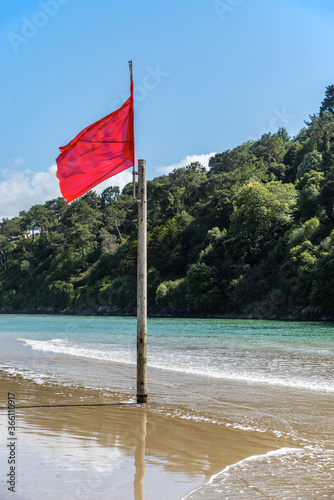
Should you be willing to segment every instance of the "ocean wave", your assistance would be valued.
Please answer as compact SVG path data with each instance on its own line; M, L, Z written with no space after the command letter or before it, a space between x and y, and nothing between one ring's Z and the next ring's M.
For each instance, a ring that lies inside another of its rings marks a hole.
M207 361L204 366L202 360L196 359L198 363L198 367L194 367L190 362L191 358L184 355L178 357L176 352L172 366L170 362L170 356L166 354L166 359L153 352L148 362L148 366L160 370L182 373L192 376L202 376L218 379L255 384L261 384L279 386L294 389L301 389L315 391L324 391L330 393L334 393L334 385L332 381L328 380L322 380L312 375L312 379L306 376L298 378L292 373L287 371L286 377L277 374L271 369L266 372L262 372L251 371L249 367L243 368L241 363L238 371L225 368L219 371L208 367ZM47 341L43 341L19 338L18 341L31 348L42 352L50 352L79 357L132 365L136 363L136 354L134 349L111 346L111 344L106 344L103 349L99 346L91 345L82 345L63 339L54 339Z
M219 379L234 381L241 381L249 383L255 383L279 386L295 389L303 389L317 391L334 392L334 384L326 381L317 381L305 379L293 379L289 373L289 380L269 373L261 374L246 372L245 373L227 370L220 372L203 367L198 368L178 366L176 364L172 365L152 362L147 364L154 368L165 370L180 372L190 375L203 376Z
M78 344L62 339L53 339L49 341L41 341L19 338L16 340L20 341L25 345L35 350L43 352L50 352L92 359L130 364L135 364L135 356L132 352L123 350L115 351L102 350L102 349L85 346L84 347Z
M334 452L330 450L325 450L318 446L307 446L303 448L291 448L285 447L262 454L248 457L234 464L226 466L222 471L211 476L208 481L185 496L180 500L195 500L199 499L214 500L224 498L241 498L248 499L259 498L281 498L299 498L320 499L320 490L324 494L321 498L331 498L327 493L332 492L332 479L331 471ZM298 495L294 496L297 491Z

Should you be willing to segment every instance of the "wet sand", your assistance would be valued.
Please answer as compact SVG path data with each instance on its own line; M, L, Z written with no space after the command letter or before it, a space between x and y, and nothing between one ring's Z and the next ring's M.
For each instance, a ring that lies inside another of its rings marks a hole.
M146 406L131 405L131 395L127 398L121 393L110 393L106 396L102 391L77 387L73 388L49 383L39 384L23 378L2 373L0 378L1 396L1 407L7 407L7 392L15 393L17 427L15 496L7 489L8 449L7 411L2 409L0 413L1 425L0 482L1 498L30 499L40 498L53 500L102 499L168 500L181 498L227 466L253 455L258 455L290 445L286 439L281 439L272 434L231 429L213 423L190 420L175 416L175 405L171 416L166 406L155 401ZM53 405L92 405L106 403L112 406L70 406L58 408ZM45 404L48 408L19 408Z

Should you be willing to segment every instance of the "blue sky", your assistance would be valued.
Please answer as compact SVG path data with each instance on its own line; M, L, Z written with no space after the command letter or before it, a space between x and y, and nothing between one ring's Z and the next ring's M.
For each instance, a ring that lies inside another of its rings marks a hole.
M134 60L136 157L146 159L150 179L197 159L206 164L211 153L220 152L284 125L292 136L297 133L309 115L318 111L327 85L334 83L334 67L332 60L334 41L334 6L332 1L296 0L270 2L263 0L171 0L162 3L151 0L134 1L80 0L18 0L0 5L0 50L2 67L1 90L0 195L0 218L18 215L19 211L60 195L54 167L59 147L68 143L80 130L117 108L129 95L128 59ZM107 184L124 185L131 177L128 171L111 179Z

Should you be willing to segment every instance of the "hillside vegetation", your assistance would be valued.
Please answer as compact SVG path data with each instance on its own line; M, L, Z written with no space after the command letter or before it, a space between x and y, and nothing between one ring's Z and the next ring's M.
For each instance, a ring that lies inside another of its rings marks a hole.
M297 136L291 139L282 127L274 134L264 134L258 141L250 141L211 157L208 172L197 162L148 182L148 302L150 313L238 314L256 309L268 315L285 308L311 308L330 313L334 305L334 86L329 86L319 112L311 116ZM33 207L12 219L4 219L0 225L0 308L4 311L43 309L97 312L134 312L136 304L137 205L132 202L132 185L128 184L120 194L118 188L109 187L99 196L92 191L67 206L62 197Z

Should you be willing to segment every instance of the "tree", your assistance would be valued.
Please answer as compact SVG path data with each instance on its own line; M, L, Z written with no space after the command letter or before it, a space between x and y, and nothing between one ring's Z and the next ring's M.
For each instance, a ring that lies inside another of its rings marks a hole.
M328 113L334 114L334 85L330 85L326 87L325 96L324 100L321 104L319 112L321 114L325 112L330 112Z
M7 250L9 245L8 240L5 236L1 234L0 237L0 265L2 266L6 266L6 256Z
M101 195L101 205L102 209L117 202L118 199L120 194L120 191L118 186L110 186L103 191Z
M100 206L101 202L100 196L95 193L93 190L89 191L82 196L81 196L80 200L84 202L88 205L94 210L98 210L99 206Z
M288 166L292 167L295 163L296 158L297 154L301 147L301 144L298 142L300 141L296 141L291 144L290 145L283 158L283 163Z
M120 231L120 227L123 223L125 219L127 214L121 209L118 206L114 205L109 205L105 213L106 215L106 226L111 230L116 230L119 238L121 242L123 241L122 236Z
M204 167L198 162L193 162L185 167L176 169L169 175L171 179L176 185L180 186L184 189L185 197L185 204L191 207L195 204L198 199L200 194L199 189L203 182L206 178L206 172Z
M311 300L312 304L319 306L326 311L333 311L334 303L334 296L333 292L334 288L334 232L332 231L329 237L325 239L320 256L315 266L313 285L311 295Z
M19 213L22 218L22 224L26 230L32 230L34 239L35 231L39 231L42 243L44 245L45 236L50 229L54 223L54 217L50 210L44 205L39 204L31 207L28 212L23 211Z
M66 219L66 230L67 237L76 248L81 248L83 257L85 253L85 247L93 243L96 239L98 228L101 223L100 221L101 215L99 211L91 206L81 198L71 204L70 210L68 211Z
M65 199L61 197L58 197L58 198L45 202L45 206L49 212L53 215L53 221L55 225L60 222L61 219L67 207L67 205Z
M156 297L155 299L156 305L164 307L165 306L174 309L183 309L186 305L186 293L187 289L185 277L174 281L170 280L160 283L156 291Z
M117 238L115 235L111 234L104 228L102 228L99 233L99 234L101 241L101 250L102 254L104 254L108 253L112 254L116 253L117 250L119 246L119 243L117 243Z
M284 127L280 127L277 132L276 134L282 141L286 149L288 147L291 142L291 139L287 131Z
M148 233L148 258L149 266L152 266L163 273L167 273L170 269L170 263L169 263L173 250L177 246L180 229L175 219L173 219L165 225L155 227L153 231Z
M187 273L186 279L187 287L187 292L186 297L188 302L198 311L211 311L218 307L220 299L217 278L217 271L215 267L209 266L204 263L196 263L191 265Z
M317 151L313 151L311 152L306 154L303 160L299 165L297 171L297 178L299 179L306 173L311 171L312 170L317 171L321 170L322 164L322 154Z
M319 196L320 192L315 184L311 184L300 191L298 197L298 204L297 204L301 219L307 219L312 217L319 213Z
M11 239L19 236L22 235L21 221L21 217L15 217L11 219L6 218L5 217L0 225L0 234L4 235L7 239Z
M250 148L250 152L256 156L256 158L261 159L268 165L271 163L280 163L283 159L286 149L284 144L282 138L275 134L268 133L263 135L260 139L252 144Z
M231 150L227 150L222 153L218 153L211 157L210 157L208 165L209 165L209 175L233 171L237 168L242 166L246 162L252 160L252 154L250 150L252 144L251 142L247 142Z
M252 262L260 257L275 241L280 234L282 234L292 220L292 202L291 197L287 196L283 196L280 192L285 190L281 183L271 183L265 186L257 182L253 182L246 185L241 189L235 201L234 211L231 217L230 240L227 247L234 257L244 257L248 261Z
M168 219L172 218L176 213L183 209L182 199L184 191L182 185L173 183L170 176L165 175L155 179L152 181L148 181L147 187L148 205L148 226L151 230L153 226L166 223Z

